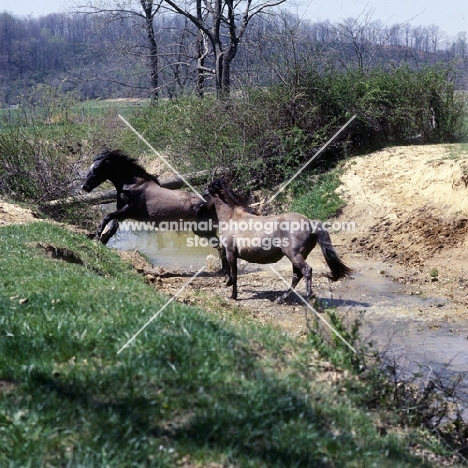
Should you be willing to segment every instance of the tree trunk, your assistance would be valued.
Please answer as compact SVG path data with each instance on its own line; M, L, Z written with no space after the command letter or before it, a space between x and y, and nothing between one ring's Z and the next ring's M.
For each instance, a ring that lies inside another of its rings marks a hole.
M200 98L204 98L204 85L205 79L204 72L205 74L204 67L205 63L204 41L203 37L202 32L199 31L197 38L197 67L196 74L197 72L196 85L196 93Z
M153 1L149 1L141 0L141 4L145 12L146 30L149 47L150 72L151 94L153 100L157 100L159 97L159 87L158 54L158 46L155 35L154 26L154 17L155 11L153 11Z
M204 83L205 79L204 74L204 64L206 55L205 52L203 32L199 28L196 41L197 53L197 67L196 92L199 97L202 98L204 97ZM197 0L196 6L197 12L196 10L197 19L201 24L203 20L201 0Z

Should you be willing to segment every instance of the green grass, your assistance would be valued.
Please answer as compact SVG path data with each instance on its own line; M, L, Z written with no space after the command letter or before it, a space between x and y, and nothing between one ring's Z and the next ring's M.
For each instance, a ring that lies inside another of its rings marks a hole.
M311 219L324 221L337 213L340 208L343 207L344 203L336 192L336 189L341 185L339 168L316 176L303 176L293 183L290 190L293 200L288 210L301 213Z
M448 146L449 154L445 157L441 159L456 160L463 159L467 159L468 153L468 143L458 143L460 144L452 145Z
M127 341L167 300L108 249L53 224L42 222L24 226L7 226L0 230L0 467L174 467L184 456L201 466L214 462L237 467L392 467L431 466L410 453L408 445L441 448L426 431L394 428L383 421L382 416L367 408L365 383L351 374L337 383L319 380L323 370L312 340L294 341L278 330L263 327L242 317L231 318L222 311L211 313L174 303L141 333L129 347L116 354ZM48 257L39 243L74 252L75 264Z

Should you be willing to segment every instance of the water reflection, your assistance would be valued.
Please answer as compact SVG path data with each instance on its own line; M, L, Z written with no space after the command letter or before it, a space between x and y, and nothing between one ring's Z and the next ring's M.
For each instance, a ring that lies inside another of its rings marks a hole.
M120 250L137 250L143 255L155 266L161 266L187 270L194 269L198 269L206 263L206 259L208 255L218 255L217 250L207 245L204 239L199 238L191 232L163 231L156 232L136 231L121 231L119 230L108 243L108 246Z

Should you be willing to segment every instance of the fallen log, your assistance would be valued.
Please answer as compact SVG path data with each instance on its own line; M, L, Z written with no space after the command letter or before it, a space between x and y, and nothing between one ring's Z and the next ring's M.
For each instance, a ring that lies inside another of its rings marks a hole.
M44 202L41 205L45 207L70 206L70 205L83 204L93 205L100 204L105 204L115 202L117 195L116 190L109 190L86 194L82 194ZM175 175L165 176L158 179L162 187L173 189L179 189L187 185L180 176L173 174ZM184 179L188 181L192 185L200 185L206 183L211 171L204 170L183 175Z
M117 196L116 189L113 190L101 191L89 194L77 195L59 199L44 202L40 203L41 206L46 207L51 207L68 206L80 204L86 204L90 205L111 203L115 201Z

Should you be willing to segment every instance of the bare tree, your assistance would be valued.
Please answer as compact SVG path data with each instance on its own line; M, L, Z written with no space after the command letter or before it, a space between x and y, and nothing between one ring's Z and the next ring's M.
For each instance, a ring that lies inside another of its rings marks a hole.
M372 22L373 11L368 11L362 13L358 18L351 18L343 21L335 27L341 44L346 44L351 46L354 53L357 68L361 71L367 71L377 52L381 48L390 40L391 34L379 23ZM342 48L342 54L343 64L349 62L349 57L347 57L346 48Z
M467 57L468 44L467 37L467 33L465 32L461 32L457 34L456 40L452 47L456 58L460 58L464 61Z
M161 8L161 0L125 0L114 2L111 0L90 0L85 4L78 4L74 7L80 12L86 14L103 15L107 20L114 21L120 21L125 18L135 18L143 21L145 29L148 49L147 59L149 64L149 79L151 87L151 97L156 100L159 96L159 63L158 44L156 39L155 22L155 18Z
M231 65L237 53L239 44L242 40L252 18L284 3L287 0L266 0L262 1L250 0L196 0L192 6L189 1L185 6L180 6L180 2L172 0L163 0L165 4L169 6L177 13L186 17L196 26L200 34L200 43L198 68L200 72L214 74L217 92L219 96L229 94L231 83ZM214 58L214 71L205 66L206 51L204 37L210 43Z
M337 41L334 47L336 55L341 64L345 68L349 68L353 63L355 68L364 73L368 72L375 64L376 60L381 56L387 46L393 45L397 42L399 32L405 30L407 23L396 24L388 27L386 23L379 21L372 20L374 10L365 10L356 18L349 18L337 24L330 24L330 27L334 30ZM415 30L409 30L412 34L414 39Z

